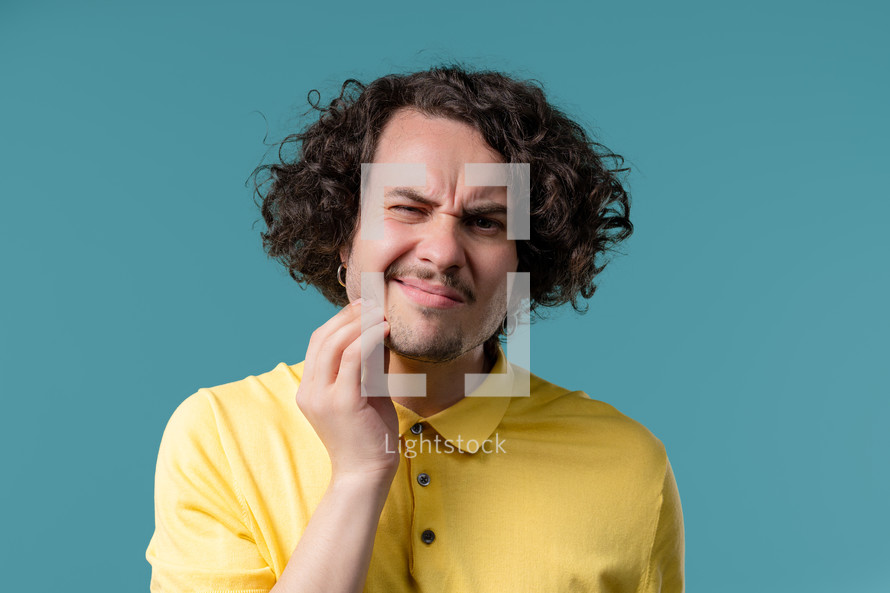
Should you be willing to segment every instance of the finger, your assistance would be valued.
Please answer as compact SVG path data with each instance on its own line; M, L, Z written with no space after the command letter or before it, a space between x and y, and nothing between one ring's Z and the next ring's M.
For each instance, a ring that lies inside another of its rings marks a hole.
M340 371L336 381L338 386L360 387L362 380L362 366L376 349L383 347L383 341L390 329L388 322L382 321L367 329L350 344L346 347L341 358ZM369 393L373 395L380 395L385 393L385 386L378 383L367 383ZM338 389L336 393L354 394L360 397L362 391L355 389ZM346 397L355 397L353 394Z
M372 319L382 320L383 316L382 310L375 305L358 315L354 316L350 321L329 335L319 349L315 363L315 380L330 384L335 381L340 372L341 360L344 351L361 333L363 323L370 325Z
M341 310L313 332L310 339L305 358L304 368L303 381L313 381L316 374L316 366L319 352L329 336L360 315L363 299L357 299L341 309Z
M331 336L344 327L348 327L349 323L359 320L362 301L359 299L344 307L324 324L316 329L311 336L304 364L303 374L295 396L299 405L309 404L312 397L317 391L314 385L320 381L323 387L331 382L330 378L326 377L325 368L331 363L325 360L324 354L331 345ZM305 392L301 397L301 390Z

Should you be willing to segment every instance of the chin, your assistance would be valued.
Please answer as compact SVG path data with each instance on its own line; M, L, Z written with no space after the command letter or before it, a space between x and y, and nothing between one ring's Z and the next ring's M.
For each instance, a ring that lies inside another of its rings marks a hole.
M440 332L434 331L429 339L425 339L413 333L410 337L391 333L384 342L385 346L393 353L404 358L425 362L439 363L454 360L464 353L465 349L462 341L458 335L454 335L453 339L449 339Z

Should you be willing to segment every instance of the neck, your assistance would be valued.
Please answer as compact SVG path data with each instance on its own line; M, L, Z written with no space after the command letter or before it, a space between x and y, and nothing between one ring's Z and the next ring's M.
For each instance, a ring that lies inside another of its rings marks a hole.
M386 372L390 374L416 373L426 375L426 397L392 397L393 400L423 417L428 417L453 405L465 397L465 375L471 373L489 374L496 361L487 359L483 345L481 345L448 362L423 362L401 356L385 348L384 363Z

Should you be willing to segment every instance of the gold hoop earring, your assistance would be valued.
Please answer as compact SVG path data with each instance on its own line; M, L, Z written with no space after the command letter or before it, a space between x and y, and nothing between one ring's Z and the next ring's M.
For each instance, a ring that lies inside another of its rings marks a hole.
M345 288L346 287L345 280L341 280L341 270L345 270L347 268L341 263L337 271L337 279L339 284Z

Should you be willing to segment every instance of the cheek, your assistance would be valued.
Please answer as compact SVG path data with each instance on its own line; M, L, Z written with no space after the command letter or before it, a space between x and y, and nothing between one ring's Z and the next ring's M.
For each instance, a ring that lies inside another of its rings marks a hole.
M384 224L382 238L378 240L364 242L364 249L368 258L374 261L379 271L383 271L395 261L410 251L413 243L412 234L400 228L396 228L391 224Z
M489 300L492 304L496 304L500 305L506 301L508 283L507 270L499 266L492 269L486 273L487 280L484 287L480 286L480 296Z
M491 257L487 266L487 270L491 277L496 278L498 283L506 283L508 272L518 272L518 257L515 248L501 250Z
M518 267L518 260L515 250L508 250L499 255L499 259L493 261L487 272L486 277L490 279L490 290L494 301L505 303L507 296L506 292L509 282L508 273L517 271Z
M393 233L384 233L384 237L379 240L370 240L364 241L360 240L356 242L356 250L352 253L356 270L367 272L385 273L406 254L410 252L410 242L403 238L397 239Z

